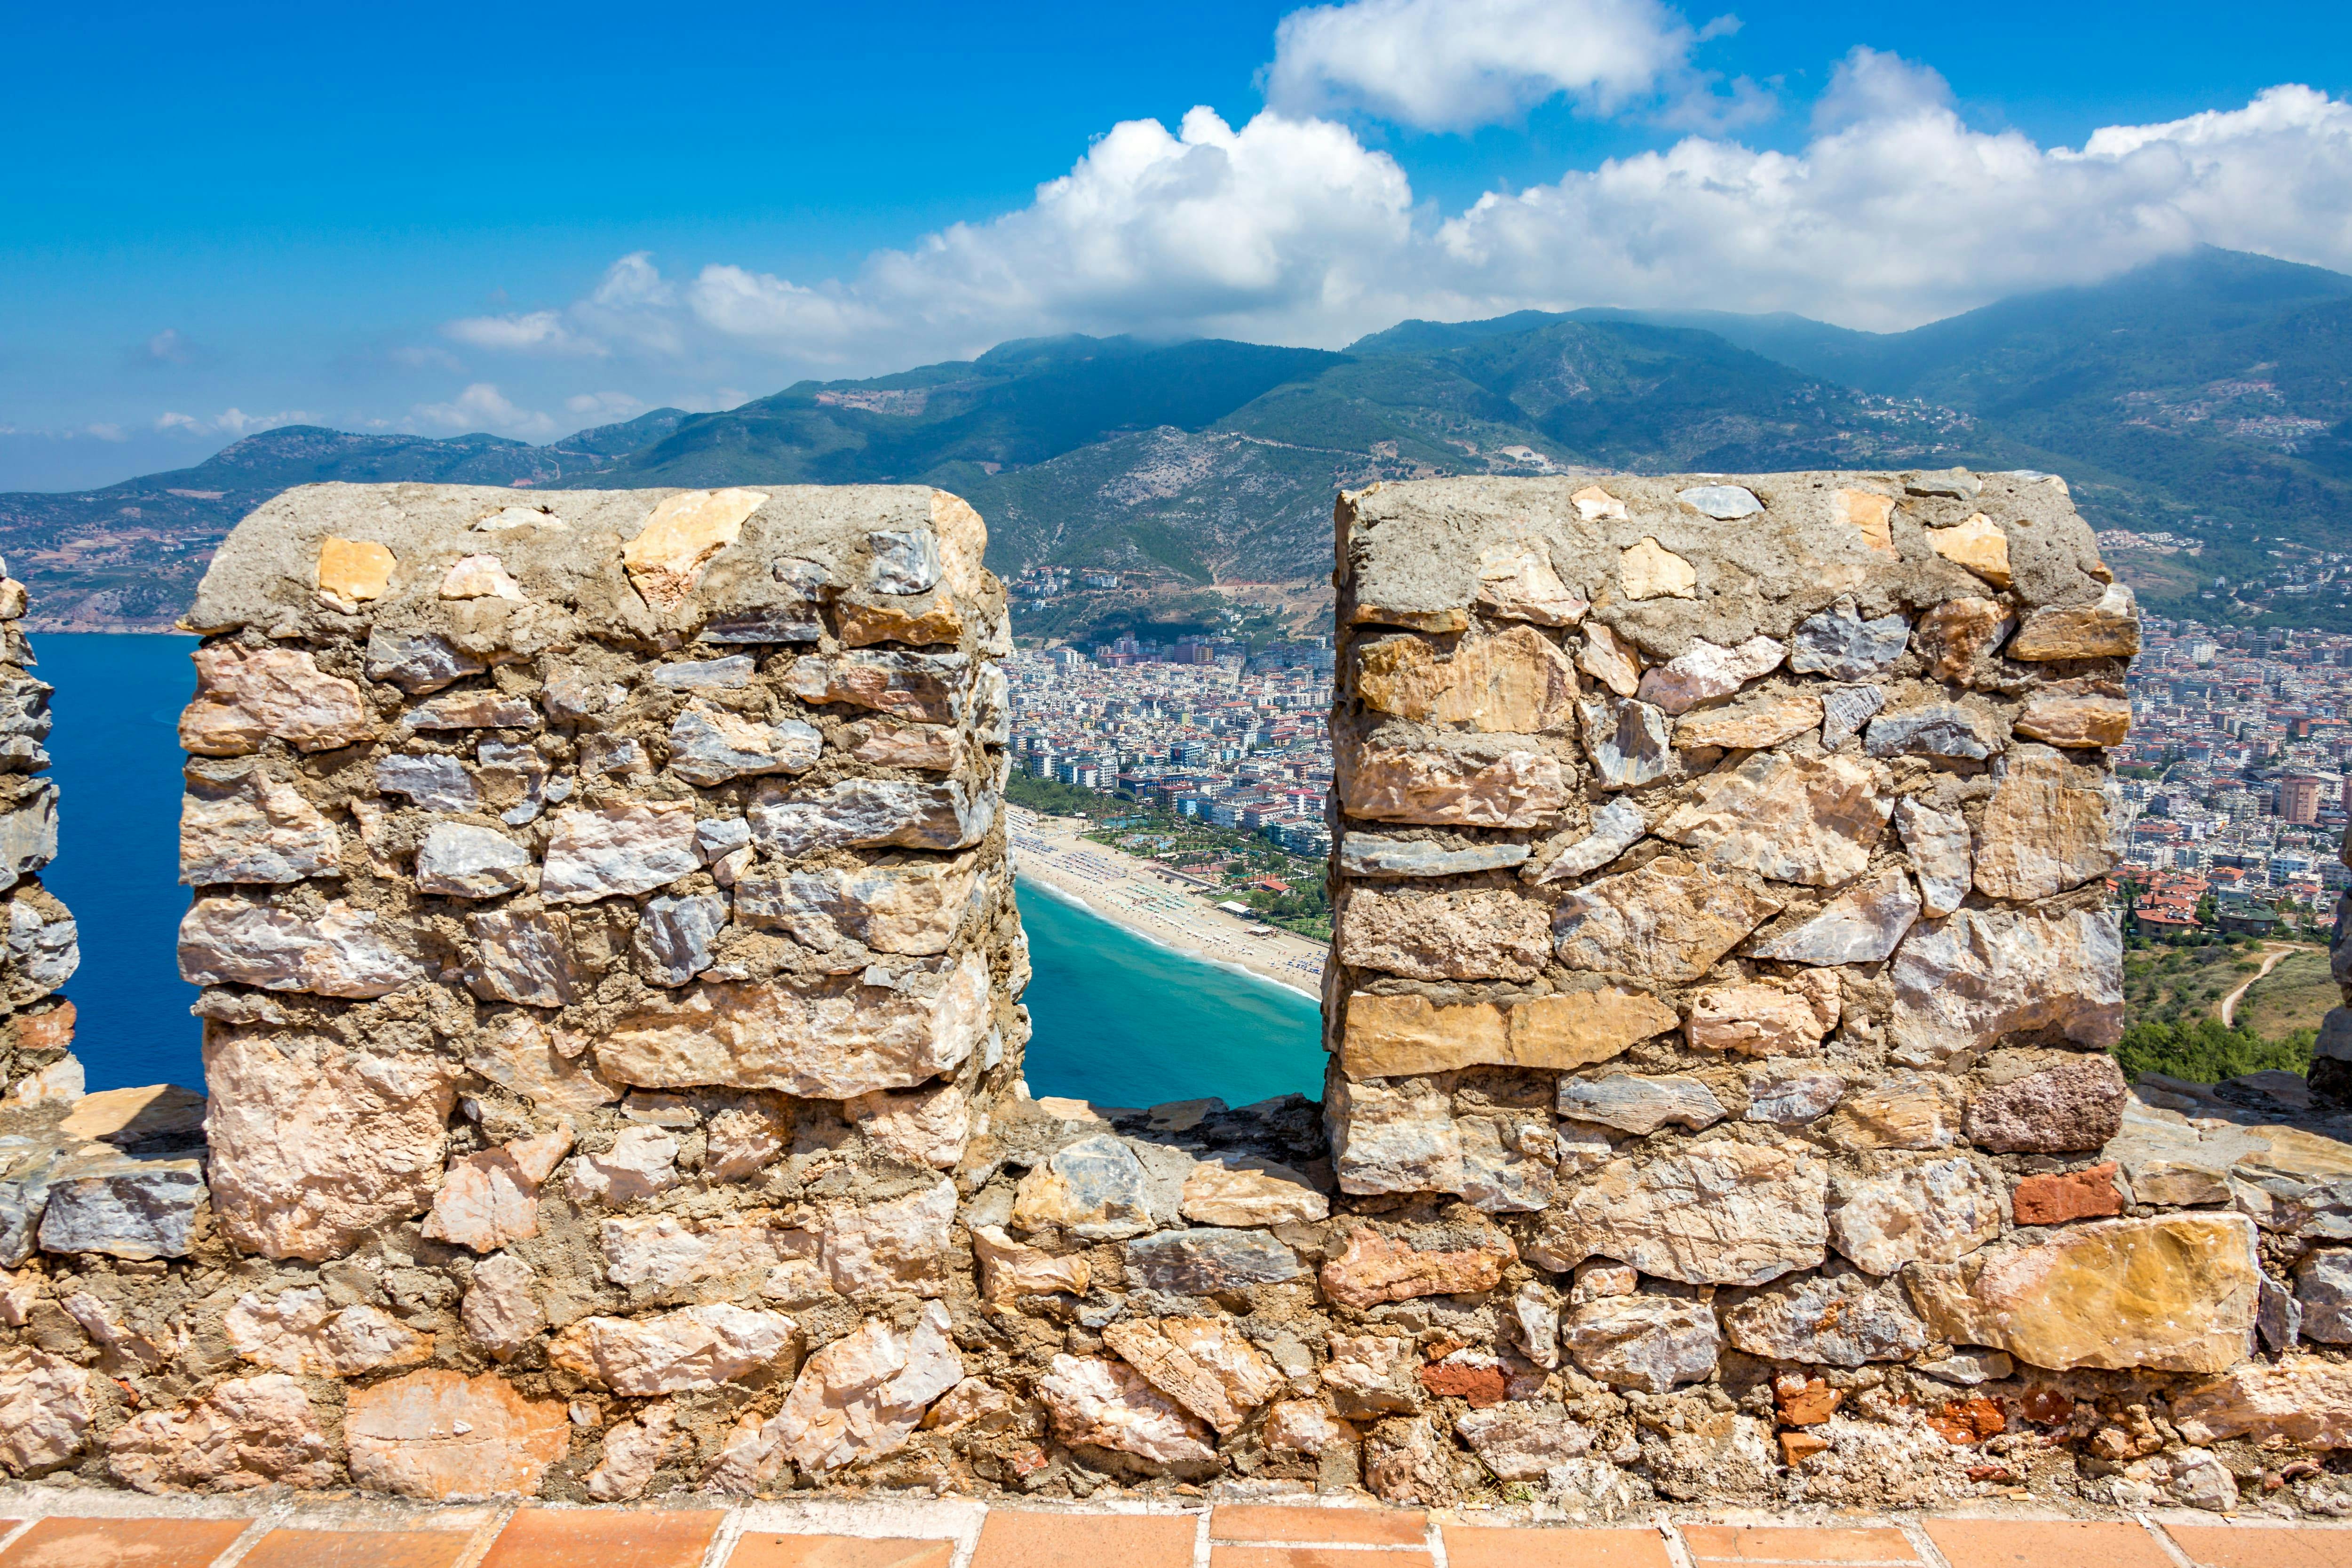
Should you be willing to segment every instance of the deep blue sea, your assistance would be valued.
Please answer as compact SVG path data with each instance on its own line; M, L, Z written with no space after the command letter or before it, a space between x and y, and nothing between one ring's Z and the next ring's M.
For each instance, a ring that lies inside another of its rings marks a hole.
M176 831L181 784L175 720L193 689L189 637L147 635L49 634L34 637L38 675L55 687L52 775L60 786L60 854L43 879L78 917L83 963L66 990L80 1010L76 1046L92 1089L164 1081L201 1086L198 1026L187 1012L196 992L177 978L173 937L188 895L177 883ZM1026 997L1035 1027L1025 1067L1032 1091L1132 1106L1213 1094L1237 1105L1291 1090L1318 1096L1323 1060L1316 1005L1299 994L1160 948L1040 889L1023 887L1020 897L1036 976Z

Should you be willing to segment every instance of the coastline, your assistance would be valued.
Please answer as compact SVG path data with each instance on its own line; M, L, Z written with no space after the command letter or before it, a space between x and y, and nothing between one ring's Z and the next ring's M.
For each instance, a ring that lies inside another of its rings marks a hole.
M1254 937L1244 922L1215 908L1209 896L1153 862L1082 838L1076 823L1008 805L1008 839L1014 875L1138 936L1192 958L1243 973L1318 1003L1326 947L1276 928Z

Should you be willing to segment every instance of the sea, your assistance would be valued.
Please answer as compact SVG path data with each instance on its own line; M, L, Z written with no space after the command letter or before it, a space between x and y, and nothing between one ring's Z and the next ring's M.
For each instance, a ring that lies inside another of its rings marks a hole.
M92 1089L163 1082L202 1086L198 1025L188 1011L197 993L177 976L173 935L189 897L177 881L177 826L182 779L175 721L194 688L188 658L194 639L167 635L47 634L33 637L38 677L54 686L51 775L61 788L59 858L42 876L79 921L82 964L64 992L79 1007L76 1047ZM1291 1091L1319 1097L1323 1062L1316 1002L1286 987L1162 947L1025 882L1017 888L1035 975L1024 999L1034 1025L1024 1069L1032 1091L1129 1107L1213 1096L1237 1106Z

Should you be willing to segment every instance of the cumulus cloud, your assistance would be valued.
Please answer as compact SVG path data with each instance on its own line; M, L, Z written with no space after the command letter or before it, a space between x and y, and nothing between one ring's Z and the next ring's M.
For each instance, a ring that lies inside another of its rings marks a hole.
M1680 118L1740 122L1769 112L1769 98L1752 83L1738 83L1727 99L1710 94L1711 78L1694 69L1691 54L1702 40L1737 29L1737 20L1724 16L1699 30L1659 0L1352 0L1294 12L1277 26L1276 58L1265 73L1268 105L1298 117L1350 110L1420 129L1458 132L1516 119L1538 103L1563 95L1583 111L1608 116L1656 99Z
M301 410L286 410L266 415L249 415L236 407L229 407L210 420L168 410L155 421L155 429L165 432L179 431L194 435L225 434L240 437L291 424L310 423L314 416Z
M576 332L562 314L550 309L527 313L466 318L448 322L442 330L455 341L485 350L535 354L603 356L609 352L602 343Z
M1281 107L1298 81L1375 83L1371 47L1358 37L1349 56L1326 35L1336 16L1391 28L1402 60L1412 27L1435 27L1417 0L1359 0L1292 17L1265 110L1238 126L1197 107L1172 130L1151 119L1119 122L1017 210L874 254L850 277L798 279L727 259L670 278L644 252L620 258L589 294L566 308L493 320L523 348L566 340L712 384L756 364L768 374L862 374L975 353L1006 338L1063 332L1207 335L1332 346L1412 315L1446 319L1588 305L1798 311L1854 327L1905 328L2026 289L2093 280L2203 243L2352 270L2352 104L2304 86L2273 87L2246 105L2158 124L2107 127L2074 149L1971 126L1935 70L1890 54L1856 48L1836 68L1801 144L1781 152L1707 132L1512 193L1490 193L1449 216L1418 203L1403 167L1344 123ZM1463 39L1428 33L1429 48L1450 48L1446 96L1390 102L1384 111L1432 121L1492 112L1539 90L1582 91L1598 106L1659 90L1697 35L1666 10L1623 0L1624 10L1564 8L1570 16L1611 17L1626 37L1610 50L1550 59L1532 45L1514 58L1475 25L1500 14L1467 6ZM481 389L472 424L519 432L544 416L499 410ZM469 321L450 335L487 343Z
M475 383L466 387L456 398L448 402L417 405L412 411L412 418L425 426L454 433L486 431L532 440L544 441L565 428L544 412L523 408L504 396L493 384Z

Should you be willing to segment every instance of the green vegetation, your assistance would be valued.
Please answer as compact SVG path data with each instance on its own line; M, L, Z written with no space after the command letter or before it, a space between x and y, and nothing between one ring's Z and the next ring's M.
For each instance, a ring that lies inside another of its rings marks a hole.
M2206 1084L2255 1071L2275 1069L2302 1074L2308 1069L2315 1032L2305 1029L2284 1038L2267 1039L2243 1028L2224 1029L2216 1019L2207 1017L2181 1024L2136 1023L2127 1026L2115 1054L2127 1080L2149 1072Z
M2273 1037L2316 1030L2327 1010L2341 1005L2339 990L2333 979L2328 956L2324 951L2312 950L2294 952L2281 960L2267 976L2254 982L2235 1010L2237 1023L2259 1035Z

